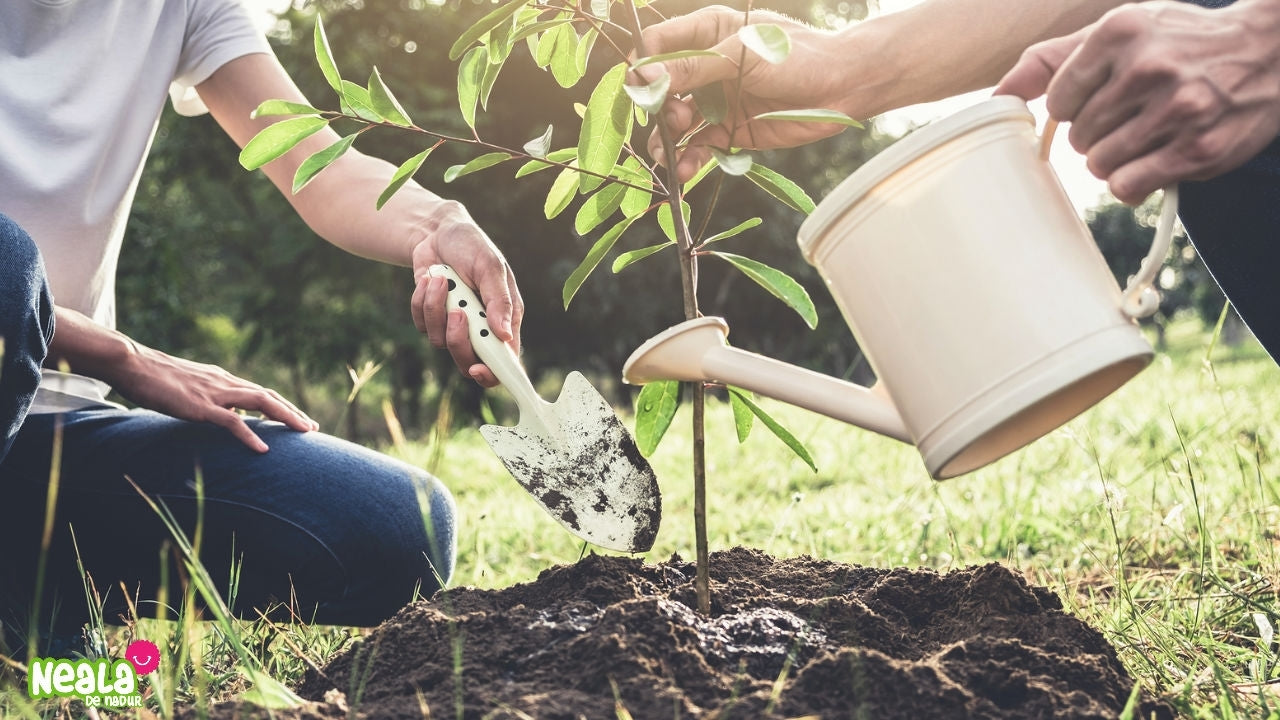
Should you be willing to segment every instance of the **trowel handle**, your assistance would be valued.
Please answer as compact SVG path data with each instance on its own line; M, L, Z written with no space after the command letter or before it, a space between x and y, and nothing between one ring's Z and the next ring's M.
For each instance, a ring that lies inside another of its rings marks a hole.
M488 324L483 304L468 285L448 265L439 264L429 267L428 275L434 277L445 277L448 281L447 310L461 309L467 318L469 338L476 355L493 373L498 380L516 400L523 417L526 411L536 413L543 402L534 389L523 366L509 345L495 336Z

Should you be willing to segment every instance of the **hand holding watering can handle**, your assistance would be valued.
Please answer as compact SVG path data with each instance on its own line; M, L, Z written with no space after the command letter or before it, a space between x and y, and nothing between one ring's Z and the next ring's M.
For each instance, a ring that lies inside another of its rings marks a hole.
M1175 183L1164 188L1161 209L1152 244L1137 273L1130 277L1123 293L1122 311L1130 317L1137 319L1148 317L1159 309L1160 296L1154 285L1157 276L1169 251L1178 207L1178 187ZM1048 162L1050 147L1058 125L1057 121L1049 119L1041 135L1039 154L1041 161Z

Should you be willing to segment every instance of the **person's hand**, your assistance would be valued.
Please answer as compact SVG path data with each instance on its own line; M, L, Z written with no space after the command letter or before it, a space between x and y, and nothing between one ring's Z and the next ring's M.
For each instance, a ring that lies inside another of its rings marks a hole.
M449 202L446 210L437 213L434 227L414 246L412 261L416 283L411 302L413 320L418 329L427 334L432 344L439 348L447 348L461 372L485 387L497 386L498 382L492 371L480 362L471 346L465 314L459 309L447 307L447 283L445 278L428 276L430 266L443 263L451 266L468 285L475 289L483 304L489 325L495 336L511 345L514 352L519 353L519 333L524 307L513 273L499 250L470 217L461 204Z
M737 32L743 25L743 12L720 6L712 6L644 28L643 37L648 54L656 55L685 50L713 50L721 56L695 56L642 66L636 71L646 83L656 79L664 71L670 74L672 98L665 103L661 119L676 140L693 131L686 146L678 153L677 170L682 181L690 178L711 158L710 147L760 149L793 147L836 134L846 128L838 124L781 121L750 121L753 116L772 111L818 108L840 110L852 116L857 109L843 107L851 95L842 86L852 75L843 71L849 60L840 53L833 33L817 30L772 12L755 10L750 13L750 23L773 23L783 28L790 38L791 52L783 62L774 66L743 46ZM690 92L714 83L722 83L729 110L721 123L705 125ZM657 130L649 138L648 151L661 165L667 162ZM741 97L735 95L741 62Z
M1074 34L1031 46L998 85L995 92L1033 99L1045 93L1049 116L1070 124L1070 145L1086 156L1090 172L1108 182L1112 194L1124 203L1137 204L1155 190L1177 181L1206 179L1232 170L1256 154L1280 133L1280 4L1274 0L1242 1L1225 9L1209 10L1178 2L1163 0L1119 7Z
M238 377L219 367L181 359L132 342L133 353L108 376L115 390L137 405L180 419L211 423L225 428L248 447L260 453L268 452L267 444L251 430L238 410L258 412L268 419L278 421L297 431L318 430L318 425L295 405L274 391Z

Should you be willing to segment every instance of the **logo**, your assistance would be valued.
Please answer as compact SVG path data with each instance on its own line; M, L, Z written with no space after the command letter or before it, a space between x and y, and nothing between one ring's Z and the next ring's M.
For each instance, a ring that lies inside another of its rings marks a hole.
M124 659L110 660L105 658L76 660L45 658L34 660L29 668L28 679L29 694L33 699L54 698L76 698L89 707L125 708L142 706L143 700L138 690L139 678L156 670L159 663L159 650L153 642L137 639L126 648Z

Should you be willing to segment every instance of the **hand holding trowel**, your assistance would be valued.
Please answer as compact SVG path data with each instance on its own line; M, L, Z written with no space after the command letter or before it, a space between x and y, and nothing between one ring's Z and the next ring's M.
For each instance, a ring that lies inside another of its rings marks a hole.
M633 438L605 400L578 371L570 372L555 403L547 403L535 392L520 361L508 346L490 332L481 302L448 265L434 265L428 274L448 278L448 309L460 308L466 313L470 340L476 353L511 394L519 407L519 423L513 427L482 425L480 432L511 474L554 518L573 534L603 548L637 553L651 548L661 519L661 500L654 472L637 448Z

